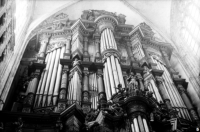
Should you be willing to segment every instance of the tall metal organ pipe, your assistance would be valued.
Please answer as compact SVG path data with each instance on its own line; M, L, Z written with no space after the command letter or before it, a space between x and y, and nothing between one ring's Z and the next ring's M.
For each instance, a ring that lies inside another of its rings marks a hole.
M120 66L118 58L119 58L117 51L117 45L115 41L115 39L113 33L110 28L106 28L102 31L101 36L101 52L102 54L103 52L106 59L104 63L104 81L106 86L107 86L105 91L106 93L107 99L109 100L111 96L117 92L116 87L120 84L123 86L121 87L125 87L125 85L122 73L121 66ZM105 53L104 52L107 52Z

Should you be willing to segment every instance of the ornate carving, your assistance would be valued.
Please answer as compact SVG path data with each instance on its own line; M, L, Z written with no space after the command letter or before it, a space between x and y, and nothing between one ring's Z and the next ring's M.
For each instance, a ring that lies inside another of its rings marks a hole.
M61 112L66 109L66 103L64 102L58 102L57 112Z
M112 16L116 19L117 19L120 24L125 24L126 20L125 19L126 16L122 14L116 15L118 14L110 12L103 10L84 10L82 15L81 16L82 19L86 20L93 21L99 17L99 16L106 15Z
M76 58L75 59L72 63L72 65L73 67L78 66L81 64L81 61Z
M13 124L15 127L15 132L22 132L23 122L21 116L20 118L19 116L18 121L14 122Z
M66 89L61 89L60 93L59 94L59 99L66 99Z

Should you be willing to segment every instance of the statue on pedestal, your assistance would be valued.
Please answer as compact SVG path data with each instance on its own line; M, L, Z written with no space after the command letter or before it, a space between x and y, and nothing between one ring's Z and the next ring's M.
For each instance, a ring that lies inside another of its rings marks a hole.
M128 82L128 87L130 92L134 90L138 90L138 81L137 83L136 77L132 71L127 80Z

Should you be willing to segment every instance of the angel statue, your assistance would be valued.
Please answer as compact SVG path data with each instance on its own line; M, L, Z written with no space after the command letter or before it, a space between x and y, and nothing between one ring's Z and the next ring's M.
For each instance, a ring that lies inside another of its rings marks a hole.
M76 65L80 65L80 63L81 61L76 58L75 59L72 64L74 68Z
M136 77L135 77L133 72L131 72L131 73L127 79L127 81L129 82L128 86L131 93L132 90L138 89L138 82L136 81Z

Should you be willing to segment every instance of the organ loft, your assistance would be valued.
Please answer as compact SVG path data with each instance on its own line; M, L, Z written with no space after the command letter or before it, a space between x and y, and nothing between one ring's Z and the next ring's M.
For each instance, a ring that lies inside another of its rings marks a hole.
M126 24L126 15L114 13L102 10L84 10L79 19L75 20L69 19L68 15L62 12L47 19L36 28L26 47L15 77L16 83L12 83L12 97L7 98L6 109L0 112L1 131L6 132L111 132L193 132L197 130L200 125L199 115L196 108L192 103L191 98L187 93L188 82L183 78L179 74L171 65L170 60L173 50L170 43L163 42L156 40L154 36L157 33L151 29L151 27L144 22L136 26Z

